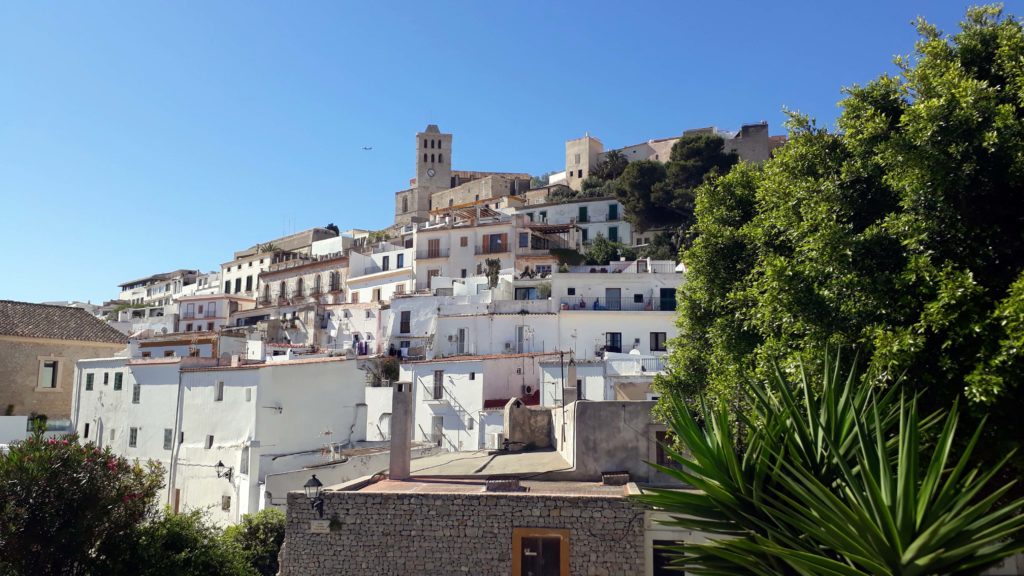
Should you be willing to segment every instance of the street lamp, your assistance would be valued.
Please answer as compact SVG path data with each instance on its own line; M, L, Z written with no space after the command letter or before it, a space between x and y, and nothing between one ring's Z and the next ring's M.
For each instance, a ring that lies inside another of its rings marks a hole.
M304 484L304 488L307 498L310 500L311 508L318 512L320 518L323 518L324 514L324 498L321 496L322 482L318 480L315 474Z
M218 478L226 478L230 482L232 478L233 472L233 468L229 467L225 467L222 461L219 460L215 466L215 470Z

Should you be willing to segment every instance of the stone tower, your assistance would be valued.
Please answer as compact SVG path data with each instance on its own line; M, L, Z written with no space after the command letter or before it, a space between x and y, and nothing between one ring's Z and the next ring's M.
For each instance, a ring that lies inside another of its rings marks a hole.
M425 221L429 216L431 194L451 188L452 176L452 135L441 133L437 125L431 124L423 131L416 134L415 158L416 174L411 189L396 193L395 224L407 224L413 221Z

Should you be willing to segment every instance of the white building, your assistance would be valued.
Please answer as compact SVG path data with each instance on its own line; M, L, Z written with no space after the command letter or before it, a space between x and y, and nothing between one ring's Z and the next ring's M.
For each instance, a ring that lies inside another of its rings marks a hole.
M210 508L213 519L221 524L236 523L242 515L265 508L263 491L266 476L332 461L340 449L366 439L365 377L354 362L338 358L319 358L251 364L236 360L233 365L216 366L217 360L186 358L131 359L113 358L80 361L75 383L74 424L83 441L95 441L129 458L154 459L164 464L167 484L164 502L176 510ZM288 489L301 489L300 482Z
M531 223L546 224L573 224L579 229L578 238L581 251L585 251L587 246L600 235L610 241L633 245L632 228L629 222L624 219L624 209L621 202L613 198L582 198L562 202L531 204L516 208L515 213L525 216Z
M179 297L177 301L179 311L178 316L177 332L216 332L229 325L231 315L237 312L251 309L255 307L255 299L236 295L216 293L208 293Z

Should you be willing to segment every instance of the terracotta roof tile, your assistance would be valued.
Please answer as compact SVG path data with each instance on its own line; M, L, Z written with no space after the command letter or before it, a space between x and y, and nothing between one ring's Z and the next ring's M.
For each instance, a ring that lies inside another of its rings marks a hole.
M29 303L6 300L0 300L0 335L36 338L126 344L129 339L122 333L80 308Z

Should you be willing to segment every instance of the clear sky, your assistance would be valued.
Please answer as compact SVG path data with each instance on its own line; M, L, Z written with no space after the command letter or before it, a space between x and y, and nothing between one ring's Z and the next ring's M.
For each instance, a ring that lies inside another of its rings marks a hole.
M712 125L735 131L742 123L768 120L773 134L783 133L784 107L808 113L831 127L842 87L867 81L892 68L892 55L910 53L916 35L910 23L918 14L953 32L968 3L911 1L771 2L760 0L633 2L465 1L376 2L136 1L126 2L3 2L0 6L0 239L5 262L0 298L34 301L73 299L99 301L115 298L119 282L178 268L218 269L232 252L286 233L335 222L340 228L382 228L393 220L393 193L406 187L414 169L414 134L431 122L454 134L452 158L455 169L543 173L564 167L564 141L590 132L611 148L678 134L684 129ZM1022 2L1008 2L1007 11L1023 15Z

